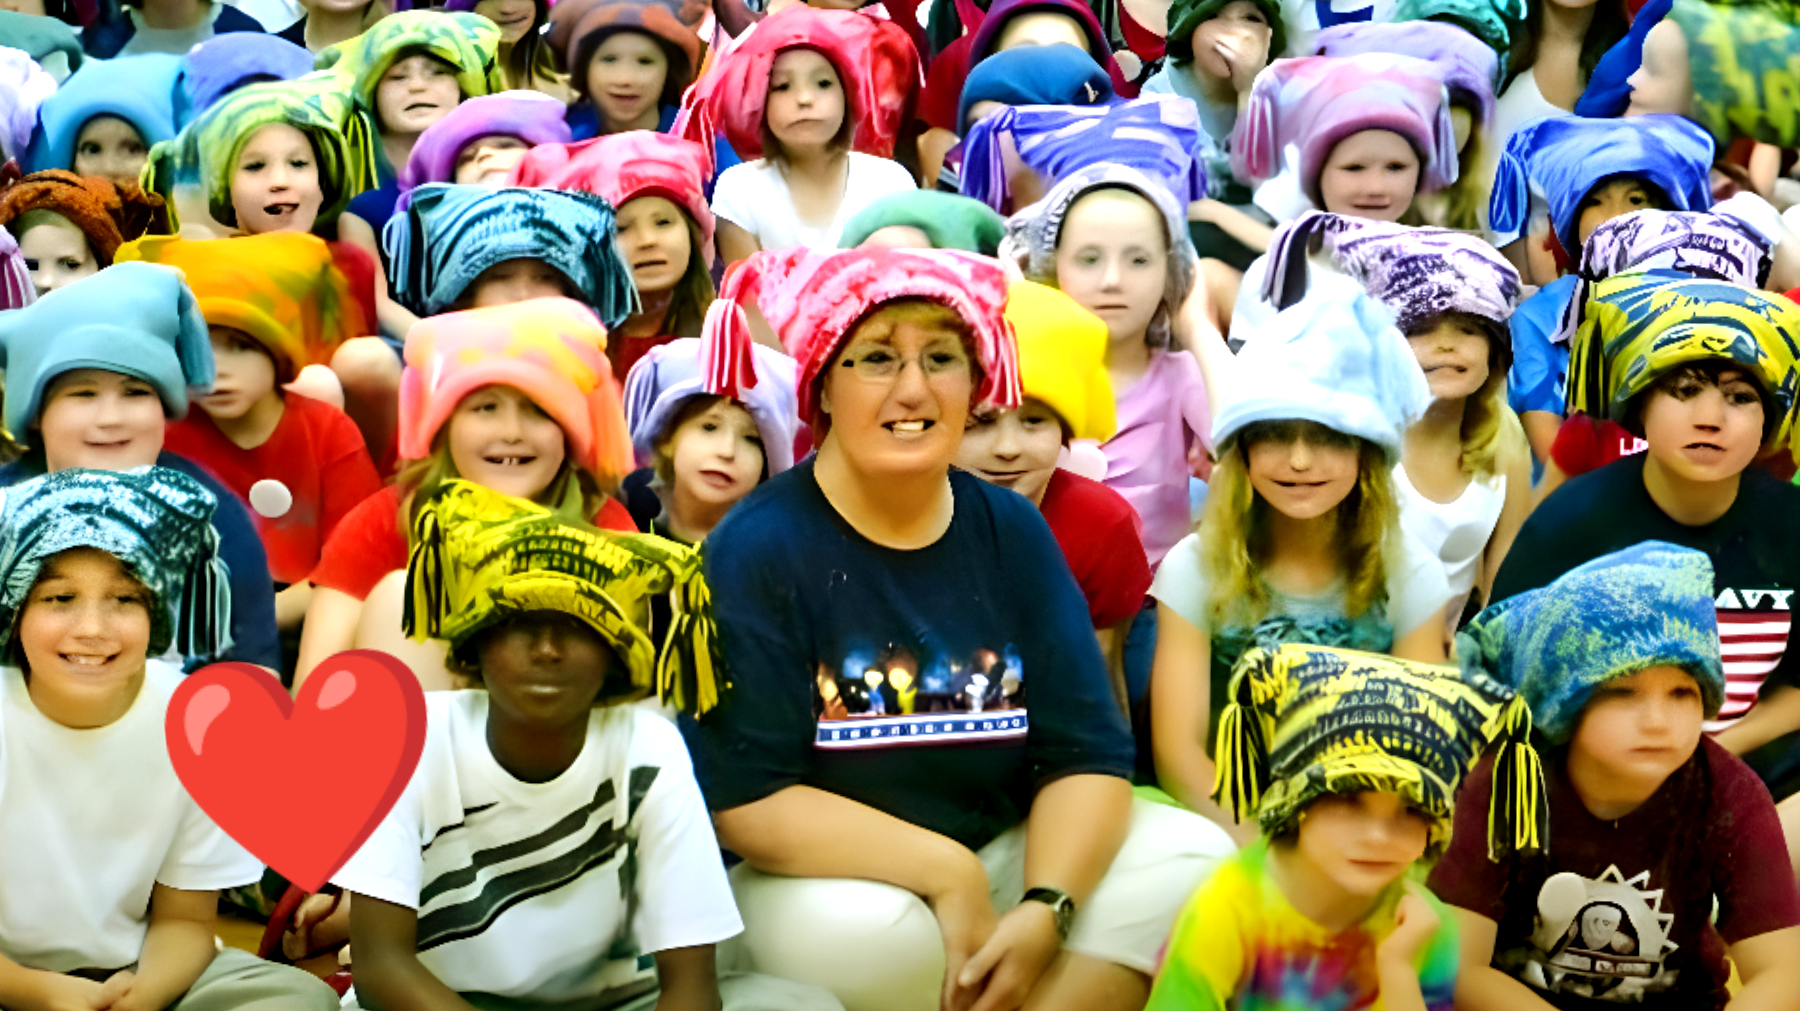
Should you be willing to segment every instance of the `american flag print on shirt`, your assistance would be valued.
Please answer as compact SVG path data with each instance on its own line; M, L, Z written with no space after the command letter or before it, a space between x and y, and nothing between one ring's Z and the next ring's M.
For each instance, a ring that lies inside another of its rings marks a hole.
M1736 589L1727 587L1721 589L1715 601L1726 684L1726 697L1718 717L1704 725L1707 732L1717 732L1745 715L1756 701L1764 682L1780 663L1786 650L1791 626L1790 600L1793 589Z

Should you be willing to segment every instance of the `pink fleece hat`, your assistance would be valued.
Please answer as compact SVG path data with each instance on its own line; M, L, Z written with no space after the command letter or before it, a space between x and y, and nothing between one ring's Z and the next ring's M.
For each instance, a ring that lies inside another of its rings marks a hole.
M414 461L429 456L436 435L465 396L484 386L508 385L526 394L562 427L573 459L601 481L621 478L632 469L633 459L618 387L606 356L607 330L589 308L574 300L557 297L439 315L423 319L410 330L404 348L405 365L399 395L398 457Z
M1006 410L1017 407L1022 400L1014 334L1004 312L1009 285L1000 261L963 251L867 248L816 253L802 248L760 252L728 269L720 296L708 311L703 337L708 389L742 400L740 391L756 386L747 318L741 306L744 299L752 298L798 365L796 380L797 414L807 425L819 425L818 390L820 377L856 325L872 310L897 299L921 298L947 306L968 324L973 334L973 352L982 372L975 393L977 403Z
M700 231L702 252L708 267L713 266L715 221L705 194L711 155L702 145L671 135L637 129L573 143L541 144L529 151L513 171L508 185L586 192L600 196L613 206L615 214L628 202L641 196L658 196L669 200L686 213Z
M1277 61L1257 75L1246 112L1240 116L1231 139L1233 171L1242 179L1259 182L1275 175L1281 168L1284 149L1291 143L1299 146L1302 189L1315 205L1322 206L1318 181L1332 149L1348 136L1369 129L1389 130L1406 138L1420 156L1422 169L1419 192L1432 192L1457 180L1457 152L1448 96L1439 71L1432 64L1412 57L1381 53L1368 53L1352 57L1309 57Z

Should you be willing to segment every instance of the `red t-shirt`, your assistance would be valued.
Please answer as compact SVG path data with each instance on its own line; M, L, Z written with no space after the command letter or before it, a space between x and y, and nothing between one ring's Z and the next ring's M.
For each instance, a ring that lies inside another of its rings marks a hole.
M358 429L341 410L300 394L285 392L283 415L268 439L256 448L244 449L229 441L208 414L197 406L166 427L165 448L193 461L249 505L251 487L264 480L279 481L293 497L287 512L271 519L251 507L249 511L265 549L271 576L276 583L293 584L306 580L319 562L322 547L343 518L361 502L380 490L381 483Z
M400 524L400 509L405 490L391 485L366 499L346 516L325 546L321 559L312 576L313 584L342 592L362 601L379 581L389 573L405 569L408 563L409 544ZM635 533L639 530L623 503L608 498L592 520L596 527L621 532Z
M1774 803L1766 787L1749 767L1712 740L1703 738L1694 756L1668 778L1643 806L1617 820L1602 821L1587 810L1567 777L1565 762L1545 756L1550 811L1548 856L1488 860L1487 825L1494 759L1484 757L1456 797L1455 820L1448 850L1430 875L1429 889L1444 901L1495 921L1499 925L1492 964L1564 1011L1598 1011L1623 1004L1649 1011L1701 1011L1725 1006L1729 973L1724 946L1800 924L1800 899Z
M379 332L376 311L375 278L378 267L374 257L365 250L348 242L330 241L328 245L335 265L345 278L349 291L362 312L367 335L373 335Z
M1049 480L1040 509L1086 598L1092 622L1096 628L1108 628L1136 615L1142 607L1153 578L1142 546L1138 514L1120 494L1102 484L1058 468Z
M1568 417L1559 429L1551 451L1551 459L1567 477L1573 478L1625 457L1647 451L1648 444L1617 423L1583 414L1575 414Z
M613 350L612 345L616 345L616 356L613 374L622 384L633 366L652 349L669 343L676 339L673 335L666 334L649 337L630 337L615 333L609 336L609 350Z

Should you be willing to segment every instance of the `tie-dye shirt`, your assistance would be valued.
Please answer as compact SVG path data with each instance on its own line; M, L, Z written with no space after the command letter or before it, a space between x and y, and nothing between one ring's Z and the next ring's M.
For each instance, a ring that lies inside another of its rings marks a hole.
M1376 970L1376 945L1393 931L1395 911L1404 887L1394 884L1367 919L1354 928L1333 934L1295 910L1267 872L1268 843L1265 838L1222 865L1185 905L1167 945L1146 1011L1347 1011L1383 1009ZM1426 895L1442 924L1417 961L1425 1006L1432 1011L1451 1011L1457 961L1457 937L1451 913L1434 898Z

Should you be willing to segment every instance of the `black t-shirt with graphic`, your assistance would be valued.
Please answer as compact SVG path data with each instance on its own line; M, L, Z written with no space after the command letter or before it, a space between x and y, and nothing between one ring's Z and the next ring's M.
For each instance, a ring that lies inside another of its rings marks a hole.
M1450 846L1429 879L1429 887L1440 899L1498 923L1492 966L1518 979L1562 1011L1595 1011L1627 1005L1651 1011L1706 1011L1723 1007L1728 999L1726 945L1800 924L1800 898L1772 798L1750 769L1711 740L1703 739L1694 756L1636 811L1614 822L1600 821L1586 809L1564 772L1566 751L1546 754L1550 806L1549 855L1490 862L1485 845L1493 759L1483 758L1459 794ZM1711 921L1715 897L1719 906L1716 927Z
M1800 659L1788 647L1794 593L1800 584L1800 490L1756 468L1744 471L1735 503L1716 522L1689 527L1673 520L1654 503L1644 484L1645 455L1618 460L1568 482L1537 507L1524 525L1496 577L1492 599L1498 600L1548 584L1580 564L1645 541L1657 540L1701 551L1710 557L1715 571L1715 596L1727 686L1726 705L1707 729L1719 730L1747 713L1766 685L1800 686Z
M732 685L719 708L684 728L708 804L716 810L740 806L797 783L833 792L977 848L1024 819L1036 788L1060 776L1089 773L1129 777L1133 761L1133 742L1113 695L1081 591L1043 518L1025 497L953 471L954 516L945 534L931 546L909 551L876 546L851 528L824 498L808 461L770 480L737 505L705 541L705 568Z

